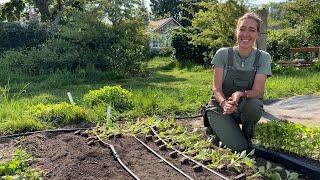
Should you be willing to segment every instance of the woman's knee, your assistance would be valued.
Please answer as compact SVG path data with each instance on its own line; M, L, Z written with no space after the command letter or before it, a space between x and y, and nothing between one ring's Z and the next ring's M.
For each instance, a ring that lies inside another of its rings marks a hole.
M261 100L257 99L248 99L243 106L242 112L241 112L245 119L246 120L256 121L257 122L261 118L263 111L263 104Z

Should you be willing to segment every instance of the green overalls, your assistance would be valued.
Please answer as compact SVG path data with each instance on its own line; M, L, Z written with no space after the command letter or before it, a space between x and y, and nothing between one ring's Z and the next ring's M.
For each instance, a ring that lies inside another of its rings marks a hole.
M206 118L204 119L204 123L207 128L207 133L215 134L219 138L223 145L233 150L240 151L247 150L249 141L252 137L255 124L259 121L262 115L263 109L263 105L261 100L257 99L240 99L237 110L238 111L230 115L223 115L223 110L215 99L216 98L212 98L209 104L206 109L207 121L206 123ZM233 65L233 49L229 47L228 52L228 60L226 68L227 72L224 80L222 86L222 90L227 100L235 91L251 90L254 82L256 72L259 66L259 59L261 51L257 50L255 60L253 66L255 70L249 71L234 70ZM239 126L240 122L242 125L242 130Z

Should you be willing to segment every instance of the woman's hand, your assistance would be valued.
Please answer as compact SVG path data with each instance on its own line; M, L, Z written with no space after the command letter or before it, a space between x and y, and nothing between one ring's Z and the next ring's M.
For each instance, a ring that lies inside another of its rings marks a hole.
M231 96L232 97L229 97L228 101L232 102L231 103L236 105L237 106L239 101L242 96L244 96L244 93L240 91L238 91L234 92Z
M224 115L228 115L233 113L236 112L237 108L237 104L235 104L231 101L224 101L226 102L222 104L222 107L224 112L223 113Z
M237 109L238 103L240 99L243 95L243 92L237 91L238 92L234 92L231 97L229 97L228 101L225 101L224 105L222 107L224 111L224 113L222 114L228 115L233 113L237 111Z

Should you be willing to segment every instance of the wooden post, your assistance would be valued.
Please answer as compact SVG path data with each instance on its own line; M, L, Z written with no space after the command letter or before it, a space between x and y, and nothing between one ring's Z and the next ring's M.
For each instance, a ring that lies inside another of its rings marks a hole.
M260 25L260 34L261 34L259 38L258 37L256 44L257 42L257 48L265 51L267 50L266 40L267 38L267 23L268 13L268 9L263 8L261 9L260 9L256 12L258 16L259 16L262 21Z

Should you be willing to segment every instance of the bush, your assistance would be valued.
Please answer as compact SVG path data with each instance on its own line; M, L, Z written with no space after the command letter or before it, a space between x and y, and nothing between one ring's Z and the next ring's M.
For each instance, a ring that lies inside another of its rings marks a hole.
M315 71L320 71L320 59L317 59L314 64L312 64L311 68Z
M13 22L1 22L0 25L0 35L1 39L0 44L0 52L4 52L3 51L21 47L32 47L42 43L45 42L48 36L46 29L46 28L40 25L36 24L32 24L26 27L22 27L19 23Z
M103 88L96 90L90 90L89 93L85 94L83 98L84 102L89 105L92 106L98 105L102 103L108 105L110 105L118 111L122 112L131 108L132 106L132 93L129 91L120 87L121 86L104 86Z
M62 126L76 124L84 122L89 122L90 118L88 112L83 108L79 106L70 104L63 102L64 103L52 104L43 105L45 104L39 104L31 108L31 114L37 119L46 122L52 123L53 125L57 125Z
M206 54L210 54L209 51L210 51L208 47L200 45L196 46L190 43L191 39L187 35L191 33L187 30L183 29L179 31L174 33L172 40L172 46L175 50L174 54L177 60L182 64L184 64L188 62L192 62L198 64L204 65L208 65L210 63L208 58L204 55Z
M289 48L296 48L301 47L308 46L308 36L306 32L306 31L301 28L295 29L288 28L286 29L276 30L272 30L268 32L267 45L267 51L273 56L273 60L274 62L278 62L280 60L286 60L290 59Z
M85 57L81 56L82 53L85 54L86 50L80 47L75 44L59 39L52 39L37 48L33 48L30 50L23 50L7 51L3 54L2 59L0 62L0 67L10 70L14 72L20 72L25 73L29 75L36 75L52 73L61 70L75 71L77 69L87 67L91 59L84 59Z

